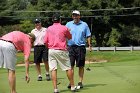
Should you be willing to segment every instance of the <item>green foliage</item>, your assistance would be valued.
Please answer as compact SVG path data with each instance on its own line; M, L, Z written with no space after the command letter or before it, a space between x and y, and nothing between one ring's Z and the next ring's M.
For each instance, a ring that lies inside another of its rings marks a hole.
M22 32L27 33L32 32L30 31L34 28L34 24L30 21L28 20L23 20L25 21L21 21L20 28Z
M31 21L35 19L36 18L41 18L43 21L43 26L48 26L52 24L52 22L51 18L55 11L56 12L60 12L60 13L64 19L62 19L62 24L66 24L67 21L72 20L71 18L71 14L72 10L80 10L81 14L81 20L87 22L91 30L92 27L92 37L94 37L94 42L95 46L111 46L118 45L116 46L123 45L129 45L126 43L129 43L134 44L130 42L123 42L121 41L126 41L125 39L135 42L138 46L140 44L139 35L140 23L140 19L139 15L140 13L139 8L135 9L131 9L125 10L121 8L135 7L139 7L140 5L140 0L0 0L1 1L0 8L0 24L2 31L0 34L6 33L11 30L7 29L8 28L13 28L10 26L20 24L20 28L26 33L30 31L34 26L32 28L32 21L28 24L25 23L27 22L21 22L21 20L24 21ZM138 16L123 16L125 17L119 16L114 16L117 15L126 15L129 14L138 14ZM122 36L122 35L126 34L128 36L126 37ZM122 34L120 38L118 34ZM107 10L109 9L115 9L113 10ZM115 29L115 31L111 32L111 31ZM127 29L129 30L130 28L130 33ZM124 29L123 25L125 25ZM113 36L114 34L115 32L115 36ZM116 37L117 39L113 38ZM136 37L133 36L137 35L136 36ZM105 10L102 9L107 9ZM7 28L5 27L8 26Z
M0 36L1 36L8 33L12 31L19 30L20 30L20 28L18 24L16 25L12 25L4 26L0 26Z
M118 42L121 35L117 30L118 29L112 28L112 30L110 34L109 39L107 43L108 46L120 46L120 43Z
M121 37L124 38L129 38L130 44L133 44L134 41L138 43L140 42L140 28L134 25L129 26L125 25L121 25L122 29L122 33Z
M0 0L1 5L0 6L0 16L8 15L7 14L6 8L7 9L6 3L7 5L7 0Z
M19 17L26 20L32 20L36 18L36 17L40 17L40 13L38 12L31 12L33 13L29 12L20 12L16 14L20 15L17 17ZM37 10L37 6L34 6L30 4L27 6L27 11L36 11Z

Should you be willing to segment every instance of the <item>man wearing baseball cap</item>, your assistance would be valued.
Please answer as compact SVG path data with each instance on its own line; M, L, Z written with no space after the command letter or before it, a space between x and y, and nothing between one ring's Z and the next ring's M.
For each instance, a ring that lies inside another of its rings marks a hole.
M68 55L67 46L67 39L71 39L71 35L68 28L65 26L60 24L60 14L56 13L57 14L54 14L52 18L53 22L53 25L49 26L46 32L46 34L44 40L45 44L49 49L49 55L48 53L49 59L49 65L52 77L53 85L54 89L54 93L59 93L59 91L57 85L57 64L59 64L60 68L64 71L66 71L67 75L68 78L71 86L71 90L72 92L76 92L76 87L74 85L74 81L71 67L70 60Z
M74 15L80 15L80 12L78 10L74 10L72 13L72 15L76 14Z
M78 86L81 88L83 88L83 84L84 68L85 64L86 48L86 38L88 42L89 49L91 52L91 41L90 36L91 38L91 33L89 28L86 22L84 22L81 20L80 19L80 12L78 10L74 10L72 13L72 15L73 21L68 22L68 23L65 25L69 28L72 35L72 40L71 38L68 42L68 44L69 48L68 46L69 55L71 63L71 65L74 72L75 61L76 63L76 67L79 67L79 79ZM69 84L68 88L72 87Z
M33 33L35 35L36 39L34 43L34 63L36 64L36 68L38 76L38 80L37 78L38 81L42 81L41 68L40 63L42 63L42 58L45 66L46 73L45 76L47 81L51 80L50 79L49 71L48 60L48 49L45 47L44 42L44 37L46 32L46 28L42 27L41 20L38 18L34 20L35 26L35 28L30 32Z

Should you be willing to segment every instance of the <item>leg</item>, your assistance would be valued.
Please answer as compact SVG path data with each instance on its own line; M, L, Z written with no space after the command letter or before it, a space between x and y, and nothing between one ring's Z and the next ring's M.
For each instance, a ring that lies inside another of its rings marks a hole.
M52 72L52 79L54 90L55 93L59 92L58 91L57 82L57 69L53 70L52 70L51 74Z
M3 53L4 62L4 66L7 70L8 68L8 78L10 89L10 93L16 93L16 80L15 69L16 59L17 61L16 55L16 51L15 47L12 43L6 42L5 41L2 45L4 46L1 52Z
M79 55L78 56L77 63L77 67L79 67L79 81L78 86L80 86L80 88L83 88L82 81L83 81L84 73L85 60L86 50L85 46L81 47L78 47L78 51L77 51Z
M72 70L73 69L70 69L66 71L68 79L69 79L71 91L73 92L77 92L77 88L78 89L74 84L74 76Z
M36 63L36 68L38 75L41 75L41 70L40 63Z
M48 62L44 62L46 73L46 80L49 81L51 80L49 73L49 67Z
M84 67L79 67L79 81L78 86L81 88L83 88L83 84L82 84L84 73Z
M49 69L48 60L48 49L44 46L42 49L42 57L44 62L45 68L47 73L49 73Z
M83 81L84 71L84 67L79 67L79 82L82 82Z
M10 88L11 93L16 93L16 78L15 71L13 70L8 70L8 77Z
M49 81L50 80L49 69L48 56L48 49L44 46L42 57L44 62L46 73L46 80Z
M66 71L67 75L68 78L70 83L71 87L74 87L74 79L73 75L74 76L71 68L70 70L68 70Z
M36 70L38 75L38 81L42 81L41 73L41 69L40 64L42 62L42 58L41 54L42 56L41 51L42 51L40 46L35 46L34 49L34 62L36 66Z
M75 50L77 48L73 47L68 47L69 55L70 63L71 65L71 69L73 77L74 79L74 68L76 59ZM71 88L71 84L69 83L70 84L66 87L70 89Z
M38 75L38 81L42 81L41 70L40 63L36 63L36 68Z
M73 76L74 76L74 66L71 67L71 68Z
M44 62L46 73L50 74L49 73L49 67L48 62Z

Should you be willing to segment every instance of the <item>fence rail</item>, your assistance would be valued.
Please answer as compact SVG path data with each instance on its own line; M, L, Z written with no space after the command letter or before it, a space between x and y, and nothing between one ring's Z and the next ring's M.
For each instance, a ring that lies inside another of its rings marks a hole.
M95 51L115 51L113 52L118 51L133 51L140 50L140 46L132 46L128 47L92 47L92 50ZM88 48L87 49L88 51Z
M92 47L92 50L95 51L115 51L113 52L118 51L135 51L140 50L140 46L132 46L128 47ZM32 51L34 51L33 47L31 50ZM90 50L88 48L85 49Z

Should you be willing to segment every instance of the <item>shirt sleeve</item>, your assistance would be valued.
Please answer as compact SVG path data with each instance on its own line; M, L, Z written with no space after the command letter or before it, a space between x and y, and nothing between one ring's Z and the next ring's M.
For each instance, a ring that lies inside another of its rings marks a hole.
M47 28L46 31L44 38L44 43L47 47L48 43L48 35L47 37L48 33L47 34L48 30Z
M69 23L65 23L67 24L65 26L69 28Z
M92 36L91 35L91 33L89 28L87 24L86 25L86 37Z
M68 28L66 26L66 36L69 40L70 38L71 40L72 36Z

